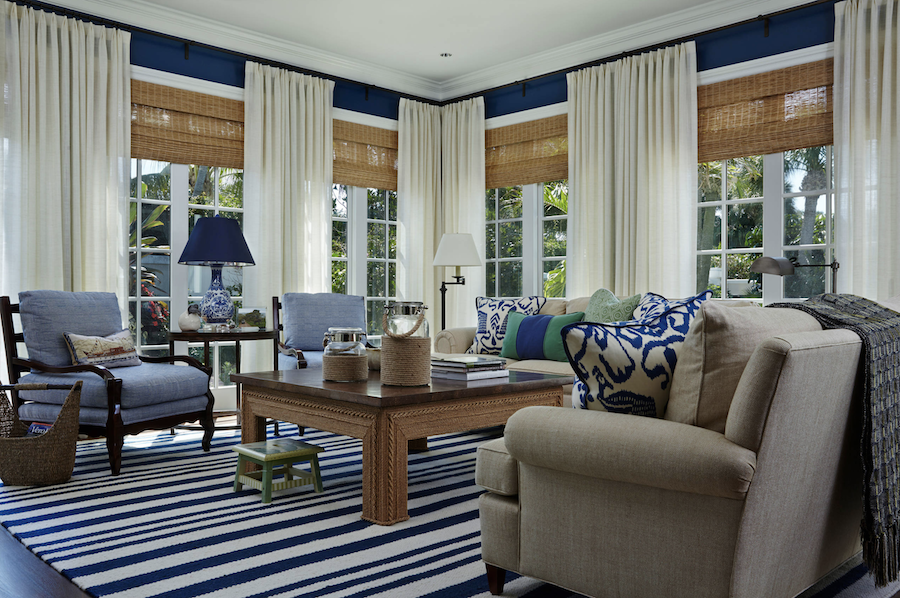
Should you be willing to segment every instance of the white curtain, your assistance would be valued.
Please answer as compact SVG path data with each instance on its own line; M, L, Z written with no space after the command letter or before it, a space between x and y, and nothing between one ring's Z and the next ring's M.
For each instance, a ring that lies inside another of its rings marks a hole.
M402 98L399 107L398 138L398 183L397 296L400 300L424 302L429 308L425 315L430 324L432 337L436 332L440 321L439 302L436 297L435 269L432 264L439 239L439 212L441 192L441 122L440 107Z
M0 80L5 91L0 119L0 260L0 294L16 297L18 291L36 289L116 292L125 314L127 295L128 182L130 175L130 34L3 2L0 47Z
M472 233L482 264L484 264L485 230L485 121L483 96L447 105L442 108L442 233ZM446 297L446 320L448 328L470 326L476 321L475 298L485 293L485 267L465 267L461 271L466 278L466 285L450 285ZM454 268L442 268L443 272L438 271L443 280L451 280Z
M620 295L651 291L670 297L683 297L695 294L696 266L695 262L697 158L696 56L694 42L687 43L597 66L568 74L569 206L567 256L567 293L569 297L587 296L603 286Z
M900 75L900 45L898 41L898 4L896 0L848 0L835 5L834 149L836 165L836 258L841 264L837 286L840 292L851 293L876 300L883 300L900 294L900 153Z

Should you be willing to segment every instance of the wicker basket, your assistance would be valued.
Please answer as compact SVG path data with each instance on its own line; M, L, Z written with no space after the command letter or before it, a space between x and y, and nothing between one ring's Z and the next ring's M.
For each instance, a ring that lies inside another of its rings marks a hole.
M382 337L381 380L382 384L393 386L424 386L431 383L431 354L430 349L431 339L411 336L420 326L424 318L423 311L416 326L405 334L396 334L389 332L387 324L387 314L383 318L383 328L386 335Z
M65 482L71 477L74 467L79 421L80 396L82 381L77 381L74 386L42 384L24 384L0 386L0 478L4 485L16 486L54 485ZM26 437L27 427L19 419L6 394L5 390L45 390L50 389L71 389L52 427L42 435Z

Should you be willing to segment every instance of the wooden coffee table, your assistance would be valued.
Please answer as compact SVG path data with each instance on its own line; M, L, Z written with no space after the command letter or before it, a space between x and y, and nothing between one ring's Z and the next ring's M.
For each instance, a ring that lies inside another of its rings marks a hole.
M431 435L459 432L504 424L512 413L523 407L535 405L562 406L562 386L571 383L572 377L512 371L509 378L463 382L433 379L429 387L389 387L381 384L378 372L370 372L368 382L343 383L322 381L320 368L231 375L231 379L242 385L242 444L257 442L266 439L265 421L270 418L362 439L362 518L381 525L391 525L409 518L407 510L407 460L410 441L421 441Z

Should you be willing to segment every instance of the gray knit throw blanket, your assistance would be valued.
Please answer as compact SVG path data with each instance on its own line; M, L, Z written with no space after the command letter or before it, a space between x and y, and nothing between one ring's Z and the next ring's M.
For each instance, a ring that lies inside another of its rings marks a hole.
M862 340L861 375L857 382L857 391L861 394L863 409L863 430L861 452L864 477L864 512L861 528L863 558L879 587L897 579L900 572L900 450L900 345L900 314L862 297L843 294L826 294L813 297L805 302L776 304L771 306L799 309L815 317L825 329L844 328L856 332Z

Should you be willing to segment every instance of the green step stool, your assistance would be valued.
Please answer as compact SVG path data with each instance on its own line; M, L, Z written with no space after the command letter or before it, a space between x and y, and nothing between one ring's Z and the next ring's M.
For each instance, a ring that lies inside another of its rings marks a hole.
M262 503L270 503L272 491L314 484L315 491L321 493L323 489L317 455L324 448L289 438L278 439L234 446L233 450L239 454L234 484L234 491L239 492L245 484L262 492ZM309 461L312 472L296 469L290 465ZM247 462L258 465L263 469L245 473ZM273 477L283 476L283 481L273 483Z

